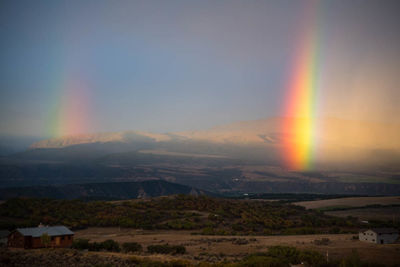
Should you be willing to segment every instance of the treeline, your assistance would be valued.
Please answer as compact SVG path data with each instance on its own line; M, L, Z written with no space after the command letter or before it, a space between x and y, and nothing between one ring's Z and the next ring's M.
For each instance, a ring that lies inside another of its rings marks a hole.
M197 232L203 234L233 235L238 234L301 234L324 233L337 233L353 231L359 228L356 218L342 218L327 216L320 211L308 210L299 206L274 202L237 200L216 198L201 196L197 197L184 195L169 197L163 197L146 200L138 200L111 202L100 201L86 202L75 200L27 199L12 199L0 204L0 227L11 229L17 227L36 226L40 223L51 225L65 225L75 229L93 226L103 227L114 226L144 229L198 230Z

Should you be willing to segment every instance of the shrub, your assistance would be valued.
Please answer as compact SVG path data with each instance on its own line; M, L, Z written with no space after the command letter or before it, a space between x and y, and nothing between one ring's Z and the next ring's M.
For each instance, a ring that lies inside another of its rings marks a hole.
M51 241L51 240L50 236L46 233L45 233L41 235L40 240L41 238L41 242L44 246L45 245L46 248L50 245Z
M151 245L147 247L147 251L150 253L169 254L182 254L186 253L186 249L185 247L181 245L177 245L173 246L171 245L166 244L162 245Z
M142 247L139 243L135 242L125 242L127 243L123 243L122 246L124 252L137 252L142 251Z
M337 227L332 227L329 231L330 234L338 234L342 231L341 230L340 228L336 226Z
M118 242L117 242L113 240L109 239L105 241L104 240L101 244L100 242L102 249L103 250L117 252L121 251L120 250L120 247Z
M247 239L243 238L239 238L231 242L234 244L239 245L245 245L249 243L249 241Z
M326 264L327 263L325 257L320 253L316 251L308 250L302 250L301 252L300 250L299 256L298 258L300 262L305 262L312 266L322 266Z
M292 247L284 246L271 246L273 247L269 247L267 255L269 256L281 259L286 259L289 263L296 264L300 263L299 258L299 252L296 248Z
M120 250L119 244L115 241L110 239L99 243L97 242L90 243L88 239L75 239L72 244L72 248L80 250L84 250L87 249L90 251L100 251L104 250L108 251L119 252Z
M89 245L88 250L91 251L101 251L102 249L102 244L97 242L92 242L94 243L89 243Z
M75 249L82 250L89 249L89 240L87 239L78 239L74 240L71 247Z
M255 254L247 257L241 261L236 265L239 267L267 267L285 267L289 266L289 264L283 260L265 255L261 254Z
M323 238L319 240L318 239L314 240L314 244L317 245L329 245L331 242L329 238Z

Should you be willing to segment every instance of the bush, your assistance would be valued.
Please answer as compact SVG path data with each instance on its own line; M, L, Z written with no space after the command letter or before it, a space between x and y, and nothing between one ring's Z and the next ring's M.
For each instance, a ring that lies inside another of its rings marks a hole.
M124 252L137 252L142 251L142 247L139 243L135 242L125 242L127 243L123 243L122 246Z
M330 234L339 234L341 231L342 230L338 227L332 227L329 231Z
M280 259L268 256L264 254L265 255L259 254L255 254L247 257L241 261L236 265L239 267L267 267L285 267L290 265L286 262Z
M268 248L268 256L269 256L281 259L286 259L289 263L296 264L300 263L299 258L299 252L296 248L292 247L284 246L273 246Z
M102 248L102 244L97 242L92 242L94 243L89 243L89 247L88 250L91 251L100 251L104 248Z
M288 266L291 264L298 264L302 262L307 263L306 266L326 266L326 261L324 256L317 251L305 250L298 250L294 247L282 246L274 246L269 248L267 253L259 253L253 254L245 258L240 262L238 266Z
M151 245L147 247L147 251L150 253L169 254L182 254L186 253L186 249L185 247L181 245L177 245L173 246L171 245L166 244L162 245Z
M113 240L109 239L105 241L101 243L100 243L102 247L103 250L109 251L118 252L120 251L120 247L118 242L117 242Z
M317 245L329 245L331 242L329 238L323 238L319 240L318 239L314 240L314 244Z
M298 256L300 262L305 262L312 266L322 266L326 264L327 263L325 257L320 253L316 251L308 250L302 250L301 252L300 250L299 258Z
M80 250L84 250L86 249L90 251L100 251L104 250L108 251L119 252L120 250L119 244L115 241L110 239L99 243L97 242L89 243L89 239L75 239L72 244L72 248Z
M89 249L89 240L87 239L78 239L74 240L71 247L74 249L82 250Z
M239 245L245 245L249 243L249 241L247 239L243 238L239 238L231 242L234 244Z

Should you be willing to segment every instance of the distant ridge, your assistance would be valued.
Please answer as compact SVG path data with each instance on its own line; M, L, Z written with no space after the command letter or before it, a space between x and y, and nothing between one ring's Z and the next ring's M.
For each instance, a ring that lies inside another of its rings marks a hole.
M45 198L60 199L76 199L99 200L118 200L144 198L173 195L177 194L198 195L216 195L209 192L183 185L169 182L162 180L147 180L149 181L131 182L119 182L99 183L73 184L54 186L38 186L24 187L2 188L0 190L0 199L7 199L19 197Z
M282 129L282 124L288 121L295 120L299 118L270 117L265 119L246 121L242 121L218 126L205 130L166 133L162 134L139 131L114 132L73 135L43 140L33 143L30 147L31 149L44 148L62 148L75 145L99 143L120 143L145 142L155 144L170 142L195 141L207 142L215 144L262 145L266 146L279 145L290 133ZM332 118L325 118L318 121L319 135L315 137L325 146L329 147L333 146L366 148L371 149L400 149L400 141L398 137L400 130L400 124L395 124L347 120Z

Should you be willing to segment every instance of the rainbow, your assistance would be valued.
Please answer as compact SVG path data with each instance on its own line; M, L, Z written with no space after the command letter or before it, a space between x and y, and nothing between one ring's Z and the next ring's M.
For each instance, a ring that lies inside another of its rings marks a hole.
M78 78L75 74L75 77L69 78L62 82L63 86L59 89L56 101L54 101L54 105L51 109L51 113L49 120L48 131L52 137L56 137L67 136L85 133L88 131L90 122L89 113L90 108L89 105L89 94L88 87L83 79Z
M315 135L316 119L315 110L316 94L319 80L319 51L317 13L317 1L310 1L306 7L306 11L303 22L301 34L299 40L296 44L295 55L284 105L284 117L282 125L282 131L285 135L283 142L283 161L286 168L292 170L308 170L312 168L313 158L313 153L315 146Z

